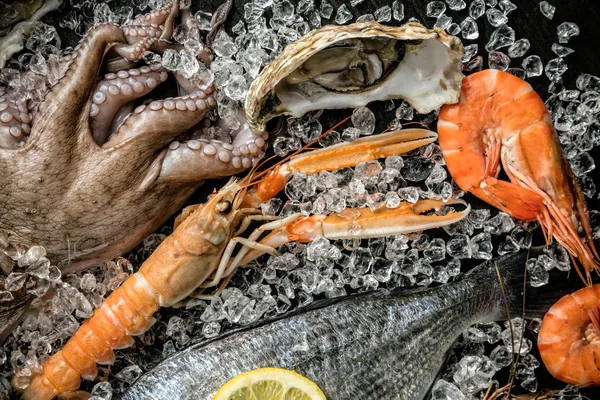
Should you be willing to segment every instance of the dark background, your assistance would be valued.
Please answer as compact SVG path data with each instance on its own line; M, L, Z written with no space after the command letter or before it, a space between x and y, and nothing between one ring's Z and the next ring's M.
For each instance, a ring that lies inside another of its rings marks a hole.
M569 68L563 76L564 87L568 89L576 89L575 80L582 72L600 76L600 58L598 50L600 34L600 4L595 0L547 0L557 8L553 19L549 20L542 15L539 6L539 0L512 0L519 7L509 14L509 25L516 31L516 39L528 38L532 46L525 56L532 55L539 55L545 65L549 60L557 57L551 50L552 43L558 43L556 30L558 25L565 21L575 22L580 28L581 34L570 39L569 43L562 45L575 49L574 53L565 58ZM414 16L428 27L432 27L436 20L426 16L426 5L430 0L401 0L405 8L405 19L399 22L392 19L387 25L401 25ZM323 19L322 24L334 23L337 8L345 2L355 18L367 13L371 13L384 5L391 5L392 0L367 0L354 7L350 6L349 0L328 0L334 7L331 21ZM72 8L66 1L61 8L47 17L44 22L54 24L63 39L63 47L75 45L80 37L59 27L58 21ZM465 46L476 42L479 46L479 55L484 56L484 68L488 67L485 46L494 28L485 21L485 15L478 19L480 38L476 41L463 41ZM563 383L555 380L541 366L537 373L539 381L539 390L565 387ZM369 106L378 116L378 130L383 130L393 118L393 113L383 111L383 103L374 102ZM190 199L189 204L203 202L212 188L221 186L226 180L209 181ZM549 96L548 89L549 79L544 75L527 79L545 101ZM320 120L324 128L332 125L344 117L350 114L349 110L325 112ZM226 26L230 34L232 26L242 18L244 0L236 0ZM192 9L214 12L222 0L192 0ZM574 273L568 279L564 275L558 279L564 279L566 286L575 290L582 287L582 283ZM460 11L447 10L446 14L452 16L455 22L460 23L468 14L468 6L471 1L467 0L467 9ZM464 198L475 208L489 208L489 206L468 193ZM109 3L111 10L122 5L131 5L136 0L114 0ZM600 390L589 389L582 392L591 399L600 399ZM588 199L589 210L598 210L597 193L593 199ZM589 175L600 189L599 170L595 169ZM544 244L539 228L533 244ZM600 160L600 151L596 148L591 152L595 160ZM522 57L511 62L511 67L520 67ZM161 231L165 233L170 233L172 219ZM479 262L471 259L471 263L463 263L463 270ZM432 232L430 236L435 237L438 232ZM321 2L316 0L318 10ZM499 50L506 53L507 47ZM435 122L430 128L435 131ZM495 249L499 239L496 236ZM540 359L535 349L533 353ZM600 282L596 275L595 282ZM503 376L497 378L502 382Z

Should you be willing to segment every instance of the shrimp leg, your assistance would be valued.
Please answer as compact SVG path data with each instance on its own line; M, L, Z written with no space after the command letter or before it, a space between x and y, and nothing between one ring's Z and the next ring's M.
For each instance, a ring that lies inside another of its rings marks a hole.
M600 331L599 311L600 303L600 285L596 285L581 289L560 299L546 314L543 320L538 337L538 346L542 360L550 373L556 378L564 382L577 386L593 386L600 385Z
M573 256L577 258L586 271L586 277L579 273L587 284L591 286L591 271L598 270L600 258L594 245L585 200L568 162L563 153L550 117L544 103L528 83L508 73L496 70L484 70L464 78L459 103L443 106L440 111L438 126L440 145L448 170L460 188L473 194L517 219L528 220L538 220L548 241L553 236ZM498 180L499 166L498 157L511 182Z

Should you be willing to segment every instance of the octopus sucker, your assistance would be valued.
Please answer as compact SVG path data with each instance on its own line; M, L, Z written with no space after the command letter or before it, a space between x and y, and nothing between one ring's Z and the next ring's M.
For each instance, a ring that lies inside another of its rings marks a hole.
M180 51L184 46L171 38L176 23L183 24L183 35L197 41L201 34L189 10L179 10L178 0L168 3L164 8L133 19L123 26L110 23L99 24L89 30L70 55L55 60L50 77L23 72L39 84L34 94L21 92L23 88L0 88L0 187L0 250L9 251L14 245L25 246L40 245L46 249L48 259L65 273L73 273L124 254L132 249L176 212L206 179L232 175L250 167L264 154L266 135L253 133L245 123L244 113L239 113L237 128L231 131L230 144L202 138L214 122L205 118L208 112L216 106L216 89L212 81L199 77L184 77L159 65L146 65L140 54L147 49ZM24 290L0 308L0 341L4 340L32 298ZM194 56L208 68L212 58L209 48L200 43ZM163 99L157 88L162 84L178 86L180 96Z

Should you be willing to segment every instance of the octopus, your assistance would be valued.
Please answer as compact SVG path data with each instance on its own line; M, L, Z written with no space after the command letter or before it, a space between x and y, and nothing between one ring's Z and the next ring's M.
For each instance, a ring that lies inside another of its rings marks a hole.
M89 30L69 56L49 60L50 73L45 77L27 71L20 79L30 91L0 87L0 253L9 253L16 245L40 245L46 249L48 259L60 267L63 274L72 273L114 258L131 250L175 213L206 179L232 175L252 166L264 153L266 133L255 134L247 128L241 115L239 127L231 132L230 141L198 137L198 129L212 123L206 116L216 103L216 90L209 73L188 75L178 70L169 72L161 65L146 61L148 52L159 54L186 49L201 63L200 71L206 72L212 58L210 50L200 40L199 28L189 10L180 10L179 1L175 0L158 10L136 17L122 26L109 23L98 24ZM24 296L0 304L0 323L6 334L28 300ZM179 96L160 99L148 98L157 87L175 83ZM230 0L214 14L213 27L218 29L231 5ZM179 18L185 44L171 40Z

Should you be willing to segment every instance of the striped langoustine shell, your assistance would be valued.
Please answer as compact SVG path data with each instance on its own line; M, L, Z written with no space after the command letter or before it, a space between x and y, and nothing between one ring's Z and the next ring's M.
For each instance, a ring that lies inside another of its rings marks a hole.
M246 115L250 128L254 131L263 131L268 120L282 114L298 117L312 110L357 107L363 106L375 100L404 99L420 113L429 113L444 104L458 102L462 78L461 61L464 50L459 39L437 29L430 30L417 23L408 23L399 27L387 26L371 21L342 26L330 25L312 31L299 40L287 46L281 54L266 66L250 87L245 104Z

